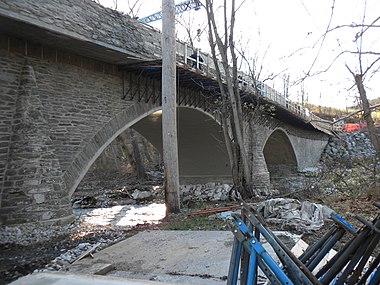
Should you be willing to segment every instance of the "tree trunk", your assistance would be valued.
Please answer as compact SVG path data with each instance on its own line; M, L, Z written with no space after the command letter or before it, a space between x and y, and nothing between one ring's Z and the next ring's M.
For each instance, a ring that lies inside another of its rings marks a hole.
M110 167L110 171L112 172L121 173L120 165L120 161L118 153L119 153L117 143L113 143L109 146L111 146L110 152L112 152L112 154L111 155L114 167Z
M129 130L129 134L131 141L133 152L134 159L136 168L136 171L137 177L140 182L145 181L146 177L144 163L141 157L141 152L140 152L138 143L134 135L132 130Z
M206 7L208 19L209 33L209 41L216 70L216 74L222 100L222 108L220 114L222 118L222 126L224 130L226 145L230 159L231 171L234 185L243 198L251 198L255 194L252 187L252 180L250 162L245 147L244 138L242 109L239 89L237 77L237 59L234 48L233 30L235 19L234 0L232 2L230 23L227 20L227 0L224 1L224 29L223 33L224 38L224 42L218 32L217 25L215 21L212 0L206 0ZM222 66L226 80L226 88L223 83L222 78L222 70L220 70L217 57L216 46L222 60ZM231 56L232 64L232 75L230 70L228 54Z
M128 138L125 132L124 132L120 134L116 139L121 150L123 156L129 164L131 167L131 169L127 169L128 173L132 173L136 172L136 164L133 156L128 148L127 144L128 142Z
M360 97L362 103L363 113L363 117L367 124L370 139L375 149L377 157L380 157L380 145L379 140L374 123L373 119L372 119L370 106L366 95L366 91L363 84L363 77L361 74L358 74L354 75L356 85L358 89Z

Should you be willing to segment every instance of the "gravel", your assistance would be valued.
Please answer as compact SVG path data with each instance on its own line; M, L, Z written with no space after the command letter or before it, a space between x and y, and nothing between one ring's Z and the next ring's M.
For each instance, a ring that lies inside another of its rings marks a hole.
M163 204L154 204L155 206L148 205L118 207L124 208L124 214L130 213L128 219L136 222L119 226L117 224L120 220L116 215L114 219L109 219L111 215L110 212L115 211L114 207L107 208L103 208L101 212L104 217L108 217L108 223L98 223L99 219L98 215L93 213L100 209L76 209L77 219L72 224L62 226L52 225L48 226L25 224L0 227L0 284L6 284L16 279L21 276L34 272L38 272L66 270L73 261L84 252L98 245L96 250L100 250L124 239L136 233L139 228L149 227L163 218L165 211ZM136 212L136 208L141 209ZM129 213L127 209L131 210Z

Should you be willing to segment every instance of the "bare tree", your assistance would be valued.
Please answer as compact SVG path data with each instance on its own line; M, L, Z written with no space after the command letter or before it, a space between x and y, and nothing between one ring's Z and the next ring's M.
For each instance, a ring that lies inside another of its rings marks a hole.
M127 13L132 17L137 19L138 18L138 14L141 8L142 4L142 0L127 0L127 9L128 9ZM112 9L117 10L118 10L119 6L118 7L119 1L120 0L112 0L113 5ZM100 0L92 0L98 4L101 4L102 1Z
M176 16L176 23L180 25L184 30L186 34L186 37L185 42L193 49L191 50L195 50L195 45L194 43L197 39L198 41L200 40L200 36L204 33L207 27L207 22L200 24L198 28L195 29L195 22L194 15L190 13L182 13Z
M236 7L235 0L229 1L225 0L222 7L223 11L223 26L222 31L218 31L218 25L215 19L215 9L213 0L206 0L206 7L208 23L209 37L209 42L213 59L216 69L216 74L221 94L221 118L227 150L232 169L232 174L234 185L243 198L250 198L257 195L256 191L253 187L251 171L251 166L245 146L244 142L243 119L243 114L238 81L238 62L234 38L234 32ZM219 67L217 53L220 57L223 66ZM222 73L225 80L225 85L223 82ZM228 17L228 11L230 11L230 15Z
M376 153L376 154L380 159L380 145L379 138L377 134L376 129L371 113L372 113L370 104L369 103L366 93L366 91L363 80L364 80L365 73L361 72L356 74L352 71L350 70L348 66L347 67L355 80L355 84L358 90L363 111L363 117L367 124L369 136L372 143L375 149Z
M137 19L138 18L138 14L140 10L142 5L142 1L140 0L128 0L128 7L129 11L128 14L132 17ZM118 0L113 0L116 1Z
M320 44L318 52L305 76L302 80L309 76L316 75L327 71L332 68L332 67L336 61L344 56L350 55L356 59L357 65L345 62L346 67L352 76L354 83L358 91L360 104L363 111L363 118L366 122L368 127L369 136L374 147L378 157L380 157L380 143L371 113L371 107L367 98L366 81L369 81L375 74L379 72L380 66L380 50L373 50L369 45L365 45L366 41L369 41L370 33L380 28L380 18L378 15L373 19L367 20L367 1L363 2L364 7L362 20L361 23L357 23L353 22L349 24L343 24L332 27L331 24L334 16L335 4L335 0L332 1L330 18L325 32L318 41ZM353 35L352 43L355 43L356 49L352 49L349 47L343 45L341 41L337 38L338 45L341 50L334 58L332 61L325 69L312 73L312 70L320 56L320 52L324 44L327 40L327 36L331 34L341 33L343 31L350 31Z
M380 67L378 63L380 62L380 52L378 53L373 51L367 52L363 51L363 44L365 33L369 31L369 29L379 28L379 25L375 26L376 22L380 22L380 17L377 18L368 25L365 24L365 14L364 14L360 29L360 32L356 33L355 37L355 41L357 44L358 50L357 48L358 67L358 74L352 71L346 63L347 68L353 77L358 90L359 96L363 110L363 117L367 124L370 139L376 151L377 156L380 158L380 144L379 140L373 120L371 114L371 109L368 101L366 89L364 83L367 74L373 69L377 72ZM363 63L363 57L368 53L371 55L377 55L374 60L373 58L364 70Z
M370 73L372 72L372 74L378 72L380 67L380 51L367 51L363 50L363 41L365 41L365 36L367 32L371 29L380 28L379 24L376 24L380 22L380 17L378 17L372 21L371 20L369 25L365 23L365 14L364 12L362 23L359 25L351 25L361 29L360 31L355 33L355 38L354 40L357 44L357 51L350 52L357 57L358 67L355 72L346 64L347 68L353 77L355 84L359 94L360 103L363 110L363 118L367 124L369 136L372 143L375 149L377 157L380 158L380 142L376 130L373 119L371 114L372 112L367 96L367 92L365 86L365 82L366 78L370 77ZM365 61L367 64L366 68L363 66ZM368 57L364 59L365 55ZM372 58L368 58L369 55Z

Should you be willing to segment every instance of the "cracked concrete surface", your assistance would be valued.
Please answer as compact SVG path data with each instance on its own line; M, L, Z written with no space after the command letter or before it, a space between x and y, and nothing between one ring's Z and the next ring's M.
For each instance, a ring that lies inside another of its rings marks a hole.
M88 268L96 264L112 264L114 269L107 274L108 276L150 280L180 284L214 285L225 284L227 276L233 239L233 234L229 231L145 231L139 233L134 236L94 254L94 258L86 258L77 263L83 268Z

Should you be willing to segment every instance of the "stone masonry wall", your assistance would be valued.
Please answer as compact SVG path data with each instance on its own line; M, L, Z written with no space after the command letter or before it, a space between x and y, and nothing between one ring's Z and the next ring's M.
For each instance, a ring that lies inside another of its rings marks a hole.
M2 59L0 62L0 133L0 191L1 189L0 198L0 205L4 205L4 179L7 166L9 159L11 140L13 116L14 116L16 108L17 91L19 86L21 74L21 66L13 64L11 58L7 59Z
M315 131L314 129L305 129L291 125L273 118L262 117L258 119L255 119L250 123L254 125L254 132L257 133L259 140L256 140L257 148L263 150L265 145L266 141L275 130L282 130L287 136L291 143L297 159L297 170L302 171L306 168L314 166L319 162L320 156L328 142L330 136L322 132Z
M19 47L20 41L7 37L2 37L0 49L0 76L1 80L0 91L0 172L1 200L0 219L1 223L9 223L26 222L30 220L52 220L70 216L68 193L62 175L95 134L117 114L133 103L121 100L122 94L122 84L121 75L111 67L105 68L103 64L85 58L75 57L77 66L63 62L66 57L57 57L57 52L45 49L44 59L16 52L20 50L26 53L25 49Z
M161 34L153 28L142 24L128 16L111 9L105 8L91 0L2 0L0 3L0 13L26 21L63 34L93 42L100 45L107 45L112 48L118 48L127 54L138 58L155 59L161 58Z
M313 166L318 163L321 154L328 141L328 135L314 130L307 130L295 127L279 120L268 116L259 116L245 123L246 132L250 134L250 135L246 137L246 146L249 151L248 156L255 162L253 165L252 174L254 186L265 194L270 184L270 179L277 173L286 171L283 169L268 169L265 159L263 151L268 139L274 131L281 130L288 137L290 141L278 142L278 144L288 143L291 142L291 147L294 151L297 158L298 169L291 169L294 171L298 170L302 171L304 168ZM289 164L285 166L289 169ZM284 165L279 167L284 167Z

